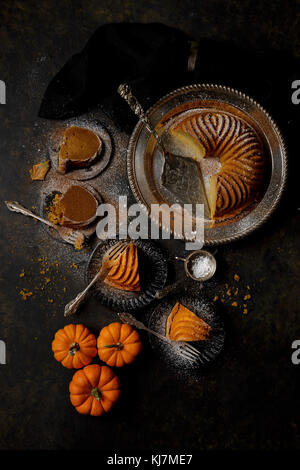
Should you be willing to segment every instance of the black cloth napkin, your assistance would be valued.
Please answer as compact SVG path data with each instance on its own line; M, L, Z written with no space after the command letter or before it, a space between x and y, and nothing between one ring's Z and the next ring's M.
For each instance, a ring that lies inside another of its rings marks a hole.
M81 52L71 57L50 83L44 95L39 112L40 117L52 119L63 119L73 117L101 105L110 115L120 107L121 100L116 93L118 85L125 81L129 83L138 97L148 107L167 92L177 87L193 83L211 83L231 86L251 95L258 100L281 121L289 121L299 115L298 107L291 103L291 82L300 77L300 66L289 54L269 51L251 52L227 43L197 38L190 38L182 31L157 23L146 24L134 23L121 23L119 24L105 24L97 29ZM198 53L194 72L187 72L187 65L190 52L190 39L199 39Z
M97 105L105 103L110 98L116 95L116 91L119 84L125 81L146 93L148 87L162 89L169 77L178 78L185 73L189 52L188 38L186 34L178 30L159 24L107 24L98 28L87 43L82 52L71 57L50 83L45 93L38 116L53 119L69 118L84 112Z

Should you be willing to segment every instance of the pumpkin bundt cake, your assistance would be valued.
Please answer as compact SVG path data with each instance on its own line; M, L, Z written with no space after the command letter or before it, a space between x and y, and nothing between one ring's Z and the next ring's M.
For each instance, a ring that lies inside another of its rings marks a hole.
M101 152L102 146L102 142L96 133L88 129L75 126L70 126L64 133L63 140L60 146L58 164L58 172L65 173L70 169L85 168L90 166Z
M207 157L217 158L220 164L216 173L204 178L207 197L210 208L210 215L212 220L225 219L233 216L245 209L257 196L262 187L264 177L265 159L261 142L255 130L242 119L229 113L213 111L198 111L189 115L170 127L170 132L174 137L182 140L182 132L199 141L206 151L202 161L198 158L200 167ZM185 144L190 145L187 139Z
M211 328L208 324L187 308L178 302L177 301L167 319L166 330L166 337L174 341L199 341L208 339L210 334Z
M104 281L107 284L117 289L135 292L136 291L140 291L140 282L138 262L138 251L137 246L132 243L127 246L127 247L123 253L118 257L113 266L110 270Z
M88 226L95 220L98 203L95 197L84 187L77 185L71 185L63 195L56 194L50 207L48 217L49 221L53 223L72 228L83 228Z

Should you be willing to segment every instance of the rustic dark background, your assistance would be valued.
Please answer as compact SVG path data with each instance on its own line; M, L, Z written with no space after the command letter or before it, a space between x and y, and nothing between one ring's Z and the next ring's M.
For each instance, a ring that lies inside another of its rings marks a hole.
M1 246L0 337L7 345L7 365L0 365L0 449L76 449L121 450L194 449L300 449L300 432L299 367L291 363L291 343L300 337L299 308L299 213L292 188L288 188L282 203L270 221L256 233L241 241L217 250L218 271L215 280L207 284L206 293L211 298L234 285L233 274L240 274L240 294L250 285L252 298L248 303L249 315L243 315L241 309L232 307L230 297L217 305L227 324L228 339L224 353L209 371L199 378L181 377L166 368L148 346L148 339L144 335L145 351L135 364L119 372L123 385L122 400L109 415L97 419L78 415L69 402L67 387L73 372L64 369L52 358L51 343L55 331L67 323L63 317L63 305L85 285L83 275L88 253L76 253L50 238L41 226L19 215L10 214L1 202L0 213ZM300 57L299 1L239 2L234 0L136 1L123 0L40 2L13 0L9 2L0 1L0 78L7 84L7 104L0 107L1 200L14 199L29 207L38 206L40 183L31 183L28 170L32 164L46 158L45 139L49 123L37 118L41 98L49 81L71 55L80 51L96 27L107 22L161 22L181 29L193 36L230 41L252 50L264 47L292 52L296 57ZM96 333L115 316L92 298L75 321L84 323ZM115 154L102 184L107 188L110 175L120 173L123 183L127 188L125 166ZM178 243L164 244L171 252L184 253L183 245ZM34 293L25 302L19 293L25 288ZM289 148L290 159L299 158L298 150ZM198 286L187 285L197 295L201 295ZM125 146L128 136L122 136L120 147ZM142 314L147 318L151 308Z

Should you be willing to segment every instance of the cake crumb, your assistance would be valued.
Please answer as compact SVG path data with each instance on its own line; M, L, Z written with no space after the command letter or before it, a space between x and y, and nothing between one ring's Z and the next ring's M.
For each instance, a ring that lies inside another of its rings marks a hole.
M238 307L238 304L236 301L232 302L231 306L232 305L234 307Z
M23 289L20 291L20 295L21 295L23 300L27 300L27 298L32 296L33 294L32 292L27 290L28 289L23 288L25 289Z
M240 276L238 274L234 274L234 280L238 282L240 280Z
M69 267L71 268L78 269L78 265L73 262Z
M74 245L74 248L77 250L81 250L83 248L84 244L84 236L85 235L81 234L76 238Z
M216 302L219 298L219 297L217 294L215 297L214 295L213 301Z
M50 161L48 160L49 161L45 161L32 166L33 167L29 170L31 178L34 182L34 180L44 181L45 178L50 168Z

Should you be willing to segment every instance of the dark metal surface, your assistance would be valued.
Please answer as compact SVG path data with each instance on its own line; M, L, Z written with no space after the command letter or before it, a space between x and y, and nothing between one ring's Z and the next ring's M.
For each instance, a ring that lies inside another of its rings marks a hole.
M122 383L122 398L111 413L98 419L81 416L70 405L68 387L73 373L59 365L52 357L51 344L55 331L67 323L63 315L64 304L84 287L84 270L91 250L79 252L50 238L40 225L10 212L1 203L0 212L1 248L0 255L1 277L0 299L1 303L0 337L7 345L7 363L0 366L0 449L146 449L300 449L299 367L291 363L291 343L300 338L299 297L300 251L299 246L298 146L292 147L288 137L290 176L285 195L273 216L261 229L244 239L220 248L216 255L218 267L214 277L204 284L205 295L211 299L225 291L223 303L217 304L226 326L228 344L209 372L197 379L176 376L165 368L149 347L147 335L142 335L145 350L134 364L117 372ZM27 207L38 206L42 184L30 181L28 170L35 163L47 159L47 135L53 124L36 117L43 93L49 81L71 55L79 51L99 24L114 21L159 21L181 28L193 36L226 40L257 50L262 45L278 50L286 48L300 56L300 41L295 2L274 1L266 8L264 2L210 1L109 1L39 2L30 1L1 3L1 36L0 77L7 84L7 105L0 105L1 200L19 200ZM96 116L112 135L115 148L109 167L99 176L99 190L105 202L115 202L118 194L128 194L129 201L134 202L127 180L125 151L130 135L115 129L114 123L99 109ZM110 321L117 321L117 317L92 297L73 321L87 325L95 334ZM199 285L186 278L179 262L174 268L180 293L202 295ZM248 285L252 288L247 315L231 305L234 299L226 295L226 284L239 287L238 301L241 306ZM182 242L165 240L160 244L173 255L186 256ZM34 295L23 301L19 292L26 287ZM141 312L142 321L147 322L153 307ZM241 282L232 281L235 273L239 274ZM147 95L145 103L154 104Z

